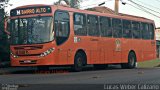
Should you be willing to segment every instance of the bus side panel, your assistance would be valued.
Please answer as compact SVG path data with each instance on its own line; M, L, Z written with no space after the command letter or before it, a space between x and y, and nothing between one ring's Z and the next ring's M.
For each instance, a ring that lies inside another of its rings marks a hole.
M100 64L100 59L99 61L100 57L99 54L100 56L100 50L98 48L99 39L98 38L100 37L91 37L88 39L88 43L89 47L88 48L90 52L90 59L92 64Z
M105 47L104 49L105 43L106 43L108 42L104 42L104 39L106 38L100 37L98 44L99 58L98 62L99 60L99 64L105 64L106 63L105 60Z
M151 60L155 59L155 43L154 45L155 41L147 40L143 40L143 61L147 60Z
M132 41L131 50L133 50L135 53L137 59L137 63L138 62L142 60L142 49L143 45L141 40L135 39L130 40Z
M93 57L91 58L97 57L92 55L91 57L91 51L93 51L94 50L96 52L96 48L95 50L92 48L94 48L94 45L92 45L88 42L90 42L90 37L86 36L75 36L73 37L73 41L74 43L72 47L73 49L74 54L73 52L72 55L72 61L71 59L72 63L71 61L70 64L74 64L74 57L78 51L79 50L83 50L85 52L87 59L87 64L94 64L94 61L90 58ZM76 40L80 39L79 40L79 41Z
M105 63L110 63L108 64L113 63L120 63L121 61L121 52L120 51L116 51L116 47L115 40L117 39L113 38L104 38L104 42L103 45L104 43L103 47L105 51Z
M111 50L110 52L108 48L110 48L111 44L110 46L111 43L107 40L109 40L109 38L103 37L101 37L101 39L99 43L97 44L99 44L98 47L100 50L100 60L101 64L106 64L111 63L111 60L113 60L108 58L109 56L113 56L113 51Z
M113 41L114 44L112 45L113 51L113 59L112 63L121 63L122 57L122 44L121 46L122 39L120 38L115 38Z
M143 42L141 40L135 39L124 39L126 40L122 41L122 61L123 63L128 62L128 56L130 51L133 50L135 52L137 60L137 62L142 61L142 60L143 55L142 57L143 54L142 50L143 46Z
M127 63L128 61L128 56L130 49L132 45L131 44L131 40L129 39L123 39L122 42L122 63Z
M112 63L114 60L113 54L114 52L114 48L113 50L114 46L114 39L112 38L105 38L104 41L104 47L103 45L105 52L105 62L108 63Z

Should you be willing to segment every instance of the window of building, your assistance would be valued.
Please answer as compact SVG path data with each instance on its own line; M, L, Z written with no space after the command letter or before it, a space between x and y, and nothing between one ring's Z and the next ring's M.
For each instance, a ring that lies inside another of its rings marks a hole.
M111 24L111 19L106 17L100 17L100 22L101 36L104 37L112 37L112 33Z
M87 18L88 22L88 35L93 36L99 36L99 30L98 17L96 16L90 15L89 14Z
M117 38L121 38L122 36L122 24L121 19L112 19L113 33L113 37Z
M75 35L78 35L83 36L87 35L86 24L86 16L83 14L75 13L74 16L74 29Z

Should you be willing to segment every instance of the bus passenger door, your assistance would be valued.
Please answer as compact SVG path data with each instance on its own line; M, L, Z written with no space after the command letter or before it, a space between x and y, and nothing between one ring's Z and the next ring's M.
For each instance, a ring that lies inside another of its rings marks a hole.
M64 65L68 63L67 52L69 48L70 44L69 46L69 42L67 42L67 41L69 37L70 27L69 20L69 16L68 12L60 11L56 11L55 14L54 24L55 32L55 38L57 46L57 51L58 49L57 54L57 59L55 60L56 64Z

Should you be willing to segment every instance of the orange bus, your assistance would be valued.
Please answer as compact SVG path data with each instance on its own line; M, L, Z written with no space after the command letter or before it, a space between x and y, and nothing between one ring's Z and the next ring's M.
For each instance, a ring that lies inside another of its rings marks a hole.
M73 8L61 6L47 5L30 5L16 8L11 11L11 23L10 27L11 41L11 66L32 66L41 67L58 66L62 65L67 66L72 66L75 71L80 71L86 65L94 65L95 68L105 68L109 64L121 64L122 68L135 68L137 62L149 60L156 58L156 44L154 30L155 28L154 21L148 19L127 15L129 16L116 15L91 11L75 9Z

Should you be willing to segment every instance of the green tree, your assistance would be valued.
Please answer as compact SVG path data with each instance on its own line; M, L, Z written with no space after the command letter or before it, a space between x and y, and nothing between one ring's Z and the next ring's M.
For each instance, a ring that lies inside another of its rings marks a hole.
M5 13L5 9L8 5L9 0L1 0L0 3L0 63L5 62L5 64L8 60L9 62L9 54L10 56L9 51L10 51L9 48L9 42L7 36L7 35L4 31L4 26L5 18L7 18L7 14L8 15L6 11Z
M82 0L70 0L70 6L74 8L79 8L80 6L80 2L81 4Z
M5 8L9 5L11 4L7 3L10 1L8 0L0 0L0 35L1 33L0 38L4 39L2 38L5 36L4 31L4 22L8 15L8 14L9 13L5 12Z
M59 5L61 1L65 1L67 4L68 5L73 8L79 8L80 6L80 2L81 4L82 0L60 0L58 1L53 4L58 5Z

